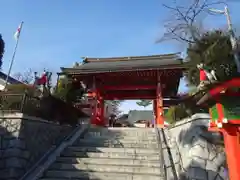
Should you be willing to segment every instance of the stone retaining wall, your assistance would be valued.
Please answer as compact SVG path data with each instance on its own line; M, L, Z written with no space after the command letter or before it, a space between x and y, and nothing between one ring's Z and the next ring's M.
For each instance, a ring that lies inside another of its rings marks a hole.
M176 169L178 173L180 179L209 180L223 180L228 179L227 174L225 171L225 155L224 148L216 145L221 140L221 135L217 133L212 133L207 130L209 120L209 116L206 114L197 114L189 118L181 121L177 123L172 127L167 130L165 130L169 145L170 146Z
M0 180L8 179L9 180L18 179L32 166L53 146L61 142L73 129L72 127L68 126L62 126L37 118L24 115L20 113L14 114L0 115Z

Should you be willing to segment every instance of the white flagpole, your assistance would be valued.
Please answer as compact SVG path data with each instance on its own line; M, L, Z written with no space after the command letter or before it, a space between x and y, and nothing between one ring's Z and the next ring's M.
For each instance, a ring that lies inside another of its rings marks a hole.
M16 40L16 44L14 50L10 64L10 65L7 76L5 81L5 85L3 90L5 90L7 86L9 77L11 72L12 68L16 53L20 37L21 31L22 31L23 23L22 21L19 27L21 28Z

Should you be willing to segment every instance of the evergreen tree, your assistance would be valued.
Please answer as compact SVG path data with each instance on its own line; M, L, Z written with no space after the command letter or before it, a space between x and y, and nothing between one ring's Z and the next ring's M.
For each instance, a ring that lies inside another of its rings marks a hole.
M112 106L112 108L113 112L111 112L115 115L119 115L121 113L120 108L119 110L121 103L124 101L122 100L111 100L113 101L108 100L104 102L107 103L105 104Z
M71 83L68 79L67 77L64 77L60 78L57 87L58 85L57 89L56 86L53 94L55 94L53 95L61 99L70 103L74 103L74 102L78 97L79 93L78 95L77 89L75 92L74 89L73 87L72 89L72 84ZM119 109L120 106L123 101L124 100L111 100L113 101L108 100L104 103L111 106L113 111L112 113L116 115L117 115L122 112ZM70 90L74 90L72 91Z
M152 100L139 100L141 101L137 101L136 104L140 106L143 106L145 108L150 105L152 104Z
M187 50L187 56L189 67L189 68L186 72L186 76L190 86L197 86L199 83L199 71L197 68L197 64L202 63L203 63L208 67L216 71L217 76L220 81L224 80L230 76L234 75L234 72L236 72L236 66L234 60L233 53L230 41L229 35L221 31L213 31L203 34L203 35L199 40L192 44L190 44Z
M0 69L2 66L2 60L5 49L5 44L3 38L2 40L2 36L0 33Z

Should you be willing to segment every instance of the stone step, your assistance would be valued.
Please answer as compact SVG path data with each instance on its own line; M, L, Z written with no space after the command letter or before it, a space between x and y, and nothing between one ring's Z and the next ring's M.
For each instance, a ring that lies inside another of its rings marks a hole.
M140 154L126 153L122 153L100 152L96 153L92 152L80 152L68 151L64 151L61 156L64 157L82 157L99 158L114 158L127 159L131 159L148 160L159 160L159 155L157 154Z
M156 167L157 167L161 166L159 160L154 160L150 161L146 160L123 159L111 158L113 159L105 158L80 158L62 157L58 157L56 161L58 163L68 163L77 164L75 163L84 164L88 164L103 165L101 164L108 165L115 165L132 166L130 165L137 166Z
M122 143L118 141L98 141L95 139L83 139L80 141L73 144L76 145L82 146L97 147L109 147L130 148L152 148L156 149L158 148L158 144L156 143L143 143L145 142L137 143Z
M135 137L142 136L148 137L149 136L155 136L155 130L151 128L90 128L86 134L87 135L89 134L101 136L104 135L109 135L114 137L115 136L131 136Z
M70 179L76 178L79 180L103 180L147 180L145 179L152 180L162 180L165 178L162 176L158 175L154 175L136 174L121 173L113 172L93 172L85 171L87 172L81 171L48 171L46 174L45 178L40 179L43 180L57 180L64 179L64 178L69 180Z
M93 179L91 179L88 177L82 177L78 178L69 178L71 179L67 178L42 178L38 180L101 180L98 178L94 178L93 176Z
M130 136L110 136L104 135L100 136L96 135L86 135L82 138L80 139L84 139L93 138L101 140L112 139L116 139L122 141L132 141L136 142L143 141L157 141L157 137L155 136L145 136L147 137L143 136L142 137Z
M139 130L139 129L135 131L134 130L128 131L111 130L110 130L105 129L100 131L96 130L98 131L92 130L88 130L86 133L86 134L91 135L97 136L102 135L106 135L110 134L116 136L129 136L138 135L142 136L146 135L151 136L155 136L156 134L155 130L147 131L144 130L144 131Z
M142 139L138 137L134 138L123 138L104 136L97 137L91 136L87 136L89 137L84 137L80 138L77 140L78 142L82 140L92 140L104 142L105 141L111 141L125 143L156 143L157 141L156 137L155 139L150 138L152 139L146 139L148 138Z
M135 132L133 131L137 132L135 131L142 132L153 132L156 130L153 128L145 128L129 127L100 127L92 126L89 130L89 132L106 132L110 131L119 132Z
M105 152L124 153L141 154L159 154L159 149L148 149L132 148L117 148L101 147L83 147L75 146L71 146L67 148L66 147L66 151L71 151L88 152Z
M111 172L126 173L137 174L141 173L143 174L160 175L160 167L150 167L136 166L132 166L114 165L104 165L86 164L73 164L59 163L55 163L48 169L50 170L54 170L73 171L77 171L104 172L108 173Z
M89 136L98 137L106 136L107 137L125 138L127 137L128 138L133 138L131 139L139 138L146 139L151 138L155 138L156 136L155 132L154 134L138 134L140 133L136 134L138 133L132 134L122 134L106 133L87 133L83 136L85 137Z
M148 141L153 140L157 140L157 136L155 134L153 135L137 135L139 134L135 135L121 135L107 134L103 134L97 135L99 134L95 135L97 134L86 134L82 137L86 139L87 138L101 138L110 139L108 138L113 139L121 139L126 140L124 139L133 140L146 140Z
M80 139L75 142L74 141L74 145L78 146L82 146L84 142L85 144L88 143L92 144L91 146L95 144L100 146L100 148L102 144L120 145L126 145L128 146L132 144L133 147L148 147L148 146L152 147L152 146L156 147L158 143L157 141L144 141L138 140L140 141L134 140L136 141L130 140L125 139L127 140L110 139L94 138L89 138L85 139Z

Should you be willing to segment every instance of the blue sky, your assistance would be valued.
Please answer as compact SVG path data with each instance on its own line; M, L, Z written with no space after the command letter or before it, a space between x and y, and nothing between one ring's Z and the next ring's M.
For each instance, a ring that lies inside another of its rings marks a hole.
M6 0L1 2L1 13L5 15L0 17L0 30L6 43L6 51L3 61L3 71L7 71L15 43L13 35L21 21L25 21L21 37L20 42L13 68L12 74L25 71L29 68L40 71L44 68L47 68L54 72L59 71L59 67L63 66L67 67L72 66L73 62L80 61L81 56L98 57L144 55L170 53L185 50L177 44L172 42L157 44L154 43L157 38L162 36L164 31L163 26L163 22L169 15L167 10L161 6L164 0L153 0L149 1L139 0L74 0L70 1L64 0L43 0L39 1L25 0ZM207 17L206 24L207 28L220 27L226 27L226 22L225 17L216 16L218 17ZM239 26L236 22L239 21L238 14L240 8L240 4L232 0L229 4L234 25ZM125 102L122 106L122 110L126 111L129 109L138 109L134 102ZM179 89L185 90L183 83Z

